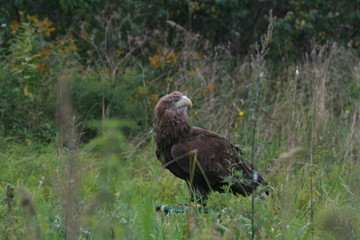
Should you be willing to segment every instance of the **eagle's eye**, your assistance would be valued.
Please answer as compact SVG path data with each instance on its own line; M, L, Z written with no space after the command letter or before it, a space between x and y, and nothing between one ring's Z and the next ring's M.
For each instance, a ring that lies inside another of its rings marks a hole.
M171 101L171 103L175 103L182 99L182 97L175 97L177 98L173 98Z

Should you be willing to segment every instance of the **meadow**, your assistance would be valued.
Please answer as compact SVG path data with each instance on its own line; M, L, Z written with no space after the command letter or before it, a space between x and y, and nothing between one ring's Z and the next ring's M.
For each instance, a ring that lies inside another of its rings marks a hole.
M0 221L1 239L360 239L360 164L360 65L358 52L334 44L312 45L312 50L294 62L285 58L278 61L268 61L267 54L271 47L272 24L247 58L236 59L223 47L214 48L212 55L198 49L198 37L185 32L186 43L180 50L162 49L144 61L110 48L103 51L101 44L95 46L99 64L88 67L76 57L77 48L70 37L59 43L49 42L47 53L29 47L44 42L35 26L50 29L49 23L33 24L31 19L22 24L11 50L15 53L9 61L2 60L1 76L11 87L15 79L21 79L9 94L18 95L20 100L8 111L2 110L2 134L11 131L18 133L1 139L0 166ZM153 106L161 96L174 90L186 91L194 106L189 113L193 125L204 127L225 136L243 150L245 159L254 161L261 174L271 187L269 196L264 200L255 193L249 197L235 196L231 192L211 194L207 204L208 213L200 213L190 201L187 185L161 166L155 155L156 125L153 114ZM157 204L168 206L188 203L189 209L183 213L167 213L154 211ZM57 105L56 121L48 121L47 107ZM23 128L19 119L29 119ZM37 127L30 132L29 125ZM35 65L43 58L42 65Z

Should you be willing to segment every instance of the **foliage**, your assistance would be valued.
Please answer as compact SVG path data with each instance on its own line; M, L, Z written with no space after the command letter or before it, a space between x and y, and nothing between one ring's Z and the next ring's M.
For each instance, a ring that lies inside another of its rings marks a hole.
M155 213L155 204L175 205L181 203L188 203L189 198L186 184L161 167L153 152L154 146L153 142L139 150L125 140L119 129L123 123L112 121L102 125L103 135L82 148L77 156L77 161L81 165L79 195L76 205L77 209L73 218L80 220L78 235L80 239L101 239L105 238L122 239L126 238L145 239L151 238L160 239L246 239L251 237L251 199L226 193L214 193L210 195L207 207L209 214L201 214L191 210L183 214ZM355 178L347 176L358 176L359 167L349 168L348 161L342 162L337 159L338 155L327 152L325 148L313 148L312 156L316 161L310 166L307 154L300 151L284 153L274 159L270 156L271 146L269 145L259 152L262 157L268 157L273 161L272 168L266 177L273 187L270 196L266 200L255 197L255 225L257 239L271 239L275 238L294 239L336 239L344 237L357 238L360 214L358 210L359 196ZM61 160L66 153L61 153L52 145L13 146L1 154L0 168L4 170L1 179L1 195L6 196L6 185L12 184L16 189L11 212L6 204L1 205L0 214L7 217L0 223L5 239L29 237L29 231L39 225L39 234L42 238L63 239L66 231L63 212L59 206L59 201L64 199L59 189L66 185L69 179L61 177L65 166ZM30 204L35 209L31 216L26 209ZM29 199L28 205L21 204L25 199ZM329 130L338 136L332 126ZM344 128L344 133L353 130ZM310 217L313 210L314 220ZM10 223L5 219L13 219ZM309 186L313 184L313 191ZM263 138L264 133L258 137Z
M360 92L359 37L356 26L360 23L357 2L315 1L235 1L231 0L197 1L96 1L19 1L4 1L6 8L0 8L1 31L0 37L0 144L3 150L0 154L0 194L4 200L0 205L0 229L5 239L65 239L71 227L80 239L249 239L252 233L251 218L255 220L255 239L359 239L359 161L360 145L359 102ZM272 188L270 196L263 201L255 195L255 216L251 212L251 198L214 193L209 198L207 215L192 210L186 185L161 167L154 154L154 126L153 109L159 98L174 90L185 91L195 106L190 111L192 124L210 129L223 135L242 148L246 159L253 159ZM70 147L62 145L59 127L59 104L63 97L57 86L65 72L70 80L71 99L74 110L71 125L83 141L76 139ZM155 204L176 205L181 203L190 205L190 211L183 214L164 214L153 211ZM71 164L76 165L76 171L69 173ZM68 193L74 189L71 205ZM273 9L271 18L268 9Z
M223 85L225 89L238 89L234 92L241 99L247 99L248 71L244 77L237 76L238 66L244 66L245 53L252 51L255 43L267 29L269 9L273 9L273 32L266 58L272 66L269 73L280 65L279 59L299 61L300 56L311 56L311 50L316 48L316 44L334 40L338 44L357 48L359 39L355 27L359 21L359 16L351 5L338 2L310 1L290 1L288 5L275 0L267 1L172 1L164 0L147 3L143 1L100 1L94 0L77 2L65 1L50 3L43 1L15 1L5 2L6 8L2 8L1 60L1 132L10 138L15 136L21 141L30 141L36 139L48 142L54 139L56 132L56 82L64 68L72 69L72 89L79 120L89 132L86 125L87 120L117 117L124 119L132 119L144 129L152 125L152 109L159 97L174 89L201 92L194 99L209 104L212 97L220 92L215 89ZM356 95L357 83L347 79L350 93ZM201 109L198 114L210 114L211 106L206 109ZM220 122L227 122L228 115L226 113ZM277 82L272 82L269 87L277 88ZM95 133L90 133L84 139L92 138ZM243 107L236 103L235 110ZM280 78L284 83L286 78ZM346 69L347 74L352 70Z
M171 20L193 32L198 33L214 45L230 43L232 54L243 54L248 52L249 47L255 43L266 29L268 21L267 15L271 8L277 21L274 25L274 50L272 54L276 56L282 55L299 54L311 48L310 41L314 40L322 44L328 41L336 41L344 46L349 45L359 48L359 34L357 30L360 19L358 11L358 1L327 1L323 0L309 1L294 1L285 2L276 0L260 1L209 0L189 1L178 1L160 0L148 2L140 1L112 1L85 0L74 3L70 1L58 1L50 4L46 1L21 1L5 2L2 12L2 22L8 24L14 20L18 22L20 11L30 15L37 15L50 18L54 22L60 25L63 33L68 29L79 25L79 21L86 23L91 30L99 30L99 26L96 22L96 18L101 12L107 15L115 13L122 17L124 23L120 32L123 38L127 40L135 36L139 37L152 34L155 30L161 33L158 37L166 37L167 44L178 46L183 43L179 38L176 30L168 26L167 20Z
M37 16L22 16L22 21L19 23L14 22L10 27L14 37L11 42L9 50L12 54L3 56L0 61L2 62L1 81L2 87L0 91L2 99L1 106L3 126L1 126L2 130L5 135L17 135L21 140L35 138L47 141L51 141L55 134L54 109L56 98L56 76L59 71L59 59L66 57L69 63L76 54L76 47L71 37L67 37L63 40L55 41L50 41L50 36L56 29L53 22L46 18L40 21Z

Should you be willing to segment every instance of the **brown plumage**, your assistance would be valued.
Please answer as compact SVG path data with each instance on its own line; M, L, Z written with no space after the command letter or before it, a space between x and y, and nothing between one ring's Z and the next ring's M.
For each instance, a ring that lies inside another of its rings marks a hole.
M176 91L167 95L160 99L155 108L155 113L158 122L156 144L157 142L156 156L162 162L164 167L168 169L176 176L182 179L186 180L191 190L195 190L197 198L206 199L209 192L213 190L220 192L224 192L224 186L230 184L231 191L235 194L248 195L259 185L268 185L251 165L245 161L240 157L241 153L240 149L235 146L223 137L213 132L202 128L190 126L190 120L187 111L187 107L191 107L193 102L182 93Z

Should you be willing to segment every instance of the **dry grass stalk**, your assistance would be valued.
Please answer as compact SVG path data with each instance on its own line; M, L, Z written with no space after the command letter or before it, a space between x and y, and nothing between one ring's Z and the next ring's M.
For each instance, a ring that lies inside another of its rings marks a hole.
M20 197L21 195L20 205L24 210L25 215L27 222L26 220L26 224L27 232L26 230L27 239L32 240L41 240L42 238L40 224L38 221L36 212L35 207L32 200L30 192L23 186L20 186L19 189Z
M58 122L60 126L60 138L62 157L62 163L66 171L64 180L60 183L61 189L62 204L66 236L68 240L78 239L80 226L79 218L77 216L76 210L76 205L78 198L79 171L77 154L78 150L78 137L76 131L76 127L74 124L74 111L71 100L70 83L71 74L64 73L58 77Z

